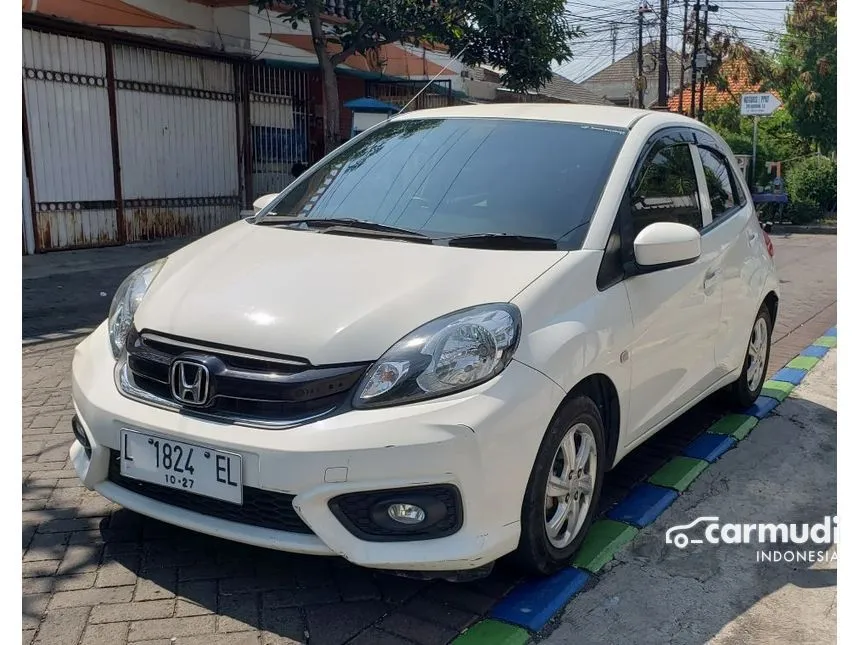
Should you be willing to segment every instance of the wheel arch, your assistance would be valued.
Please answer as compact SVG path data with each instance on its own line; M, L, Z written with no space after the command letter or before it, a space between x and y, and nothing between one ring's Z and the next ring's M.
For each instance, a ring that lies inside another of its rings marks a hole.
M559 409L568 401L578 396L586 396L594 402L600 412L604 427L607 445L605 446L606 462L606 470L611 469L615 462L620 435L620 401L617 388L611 378L602 373L594 373L580 380L568 393L559 405Z
M771 325L774 326L776 322L779 304L779 297L775 291L771 290L765 297L763 303L768 309L771 319Z

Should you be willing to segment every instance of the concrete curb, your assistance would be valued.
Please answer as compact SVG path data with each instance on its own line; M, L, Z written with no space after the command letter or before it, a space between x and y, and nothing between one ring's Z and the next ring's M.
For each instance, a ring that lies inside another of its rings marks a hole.
M783 225L773 224L768 234L777 235L802 234L814 234L837 235L837 227L824 225Z
M831 348L836 347L836 326L815 341L764 384L762 394L752 407L741 414L728 414L716 422L686 448L681 455L670 460L645 482L639 484L592 526L581 549L574 557L570 567L549 578L525 581L517 586L493 607L487 618L470 627L452 641L452 645L524 645L532 635L539 632L590 582L596 584L595 576L640 529L655 521L701 473L746 437L762 419L769 415L809 373Z

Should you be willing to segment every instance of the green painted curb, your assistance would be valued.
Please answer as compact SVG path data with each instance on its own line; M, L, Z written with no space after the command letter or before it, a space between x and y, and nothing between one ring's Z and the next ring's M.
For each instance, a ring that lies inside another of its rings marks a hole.
M815 346L826 347L831 348L836 347L837 340L835 336L821 336L811 345Z
M779 381L768 380L763 385L760 395L762 396L769 397L781 402L791 393L795 386L791 383Z
M674 489L680 491L684 490L709 466L708 462L703 460L689 457L680 456L674 458L652 475L648 482L656 485Z
M715 434L731 435L739 441L746 437L755 426L759 420L754 417L741 414L729 414L718 421L709 428L707 432Z
M811 356L798 356L791 360L786 366L788 368L806 370L811 370L821 359Z
M475 624L453 641L450 645L525 645L529 639L529 633L524 629L494 620L488 619Z
M574 558L572 565L591 572L596 573L606 564L612 560L616 551L622 546L634 538L638 532L637 528L620 522L604 519L593 524Z

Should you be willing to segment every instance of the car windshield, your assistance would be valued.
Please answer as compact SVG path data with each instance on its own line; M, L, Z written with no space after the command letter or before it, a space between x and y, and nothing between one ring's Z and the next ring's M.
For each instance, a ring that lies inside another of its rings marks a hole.
M367 226L371 223L434 239L457 239L467 236L525 236L558 242L553 248L579 248L625 136L626 130L572 123L484 118L428 118L392 121L347 144L325 164L297 180L284 195L262 211L256 222L263 224L290 223L294 218L347 220Z

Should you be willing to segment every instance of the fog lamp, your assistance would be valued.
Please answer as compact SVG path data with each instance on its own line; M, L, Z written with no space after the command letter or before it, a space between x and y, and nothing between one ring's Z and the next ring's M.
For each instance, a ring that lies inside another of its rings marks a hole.
M412 504L404 503L395 503L388 506L387 512L389 517L396 522L407 525L413 525L418 524L424 521L426 517L425 511L420 507Z

